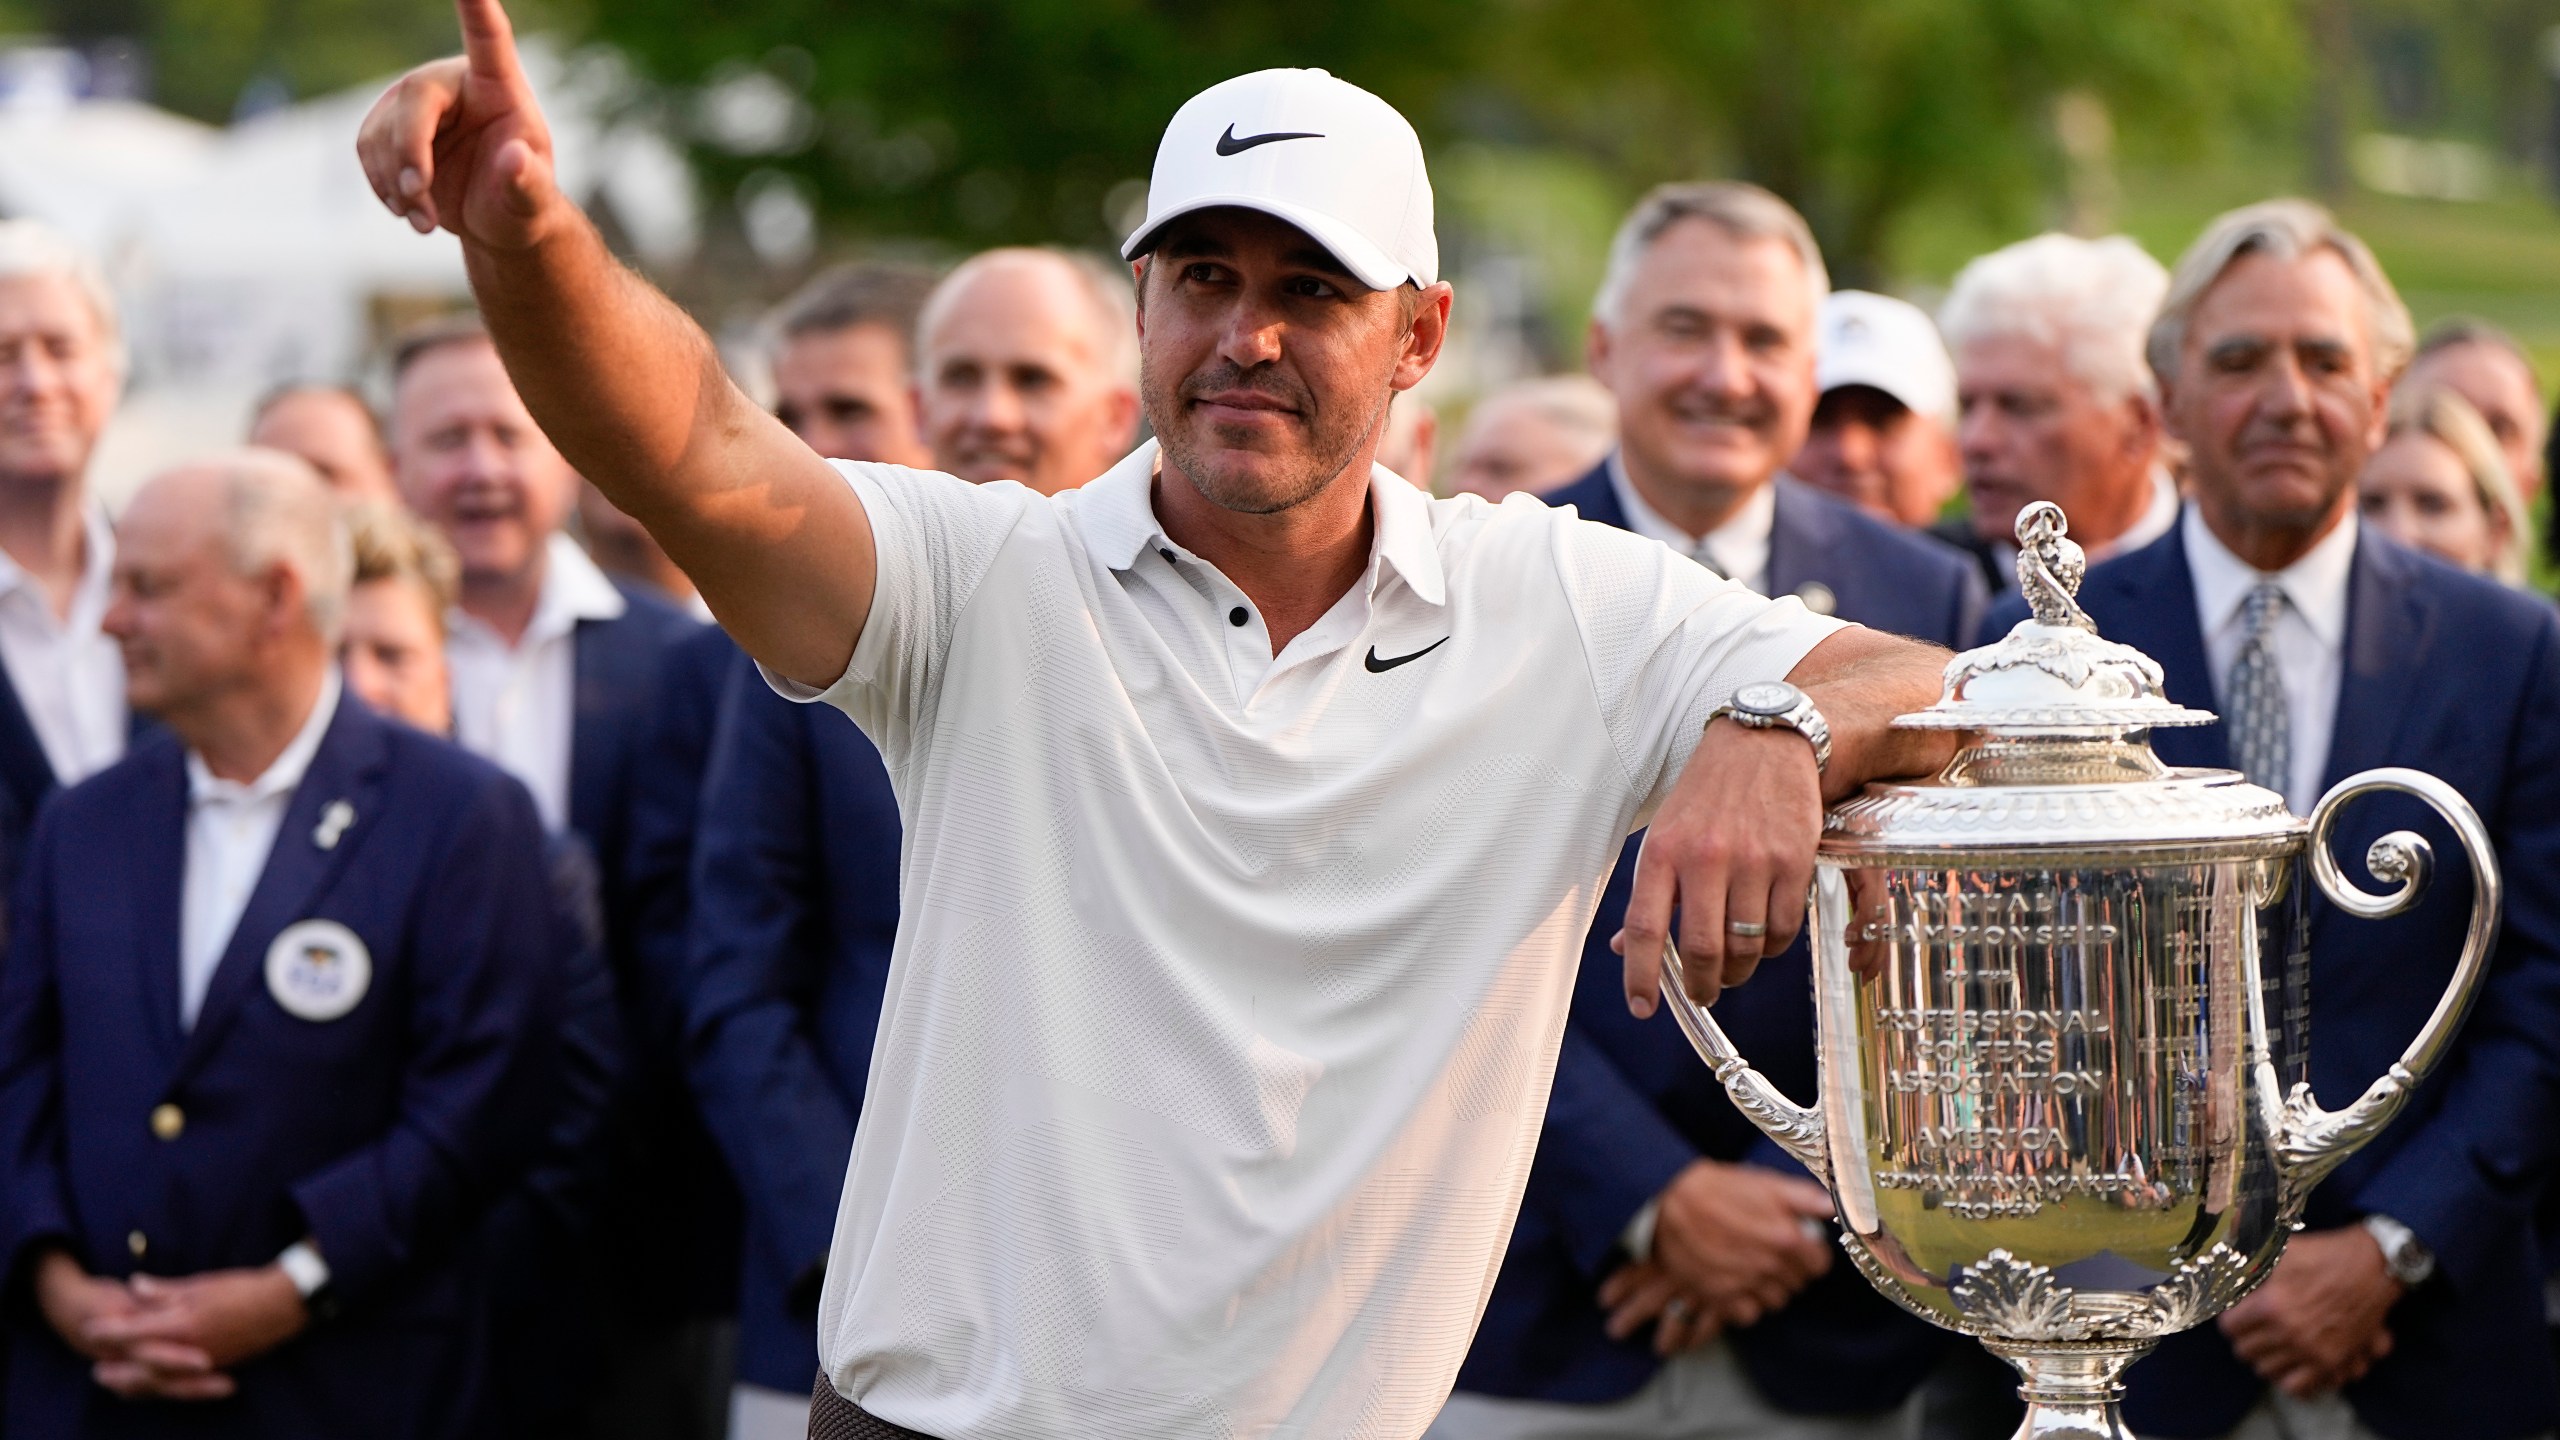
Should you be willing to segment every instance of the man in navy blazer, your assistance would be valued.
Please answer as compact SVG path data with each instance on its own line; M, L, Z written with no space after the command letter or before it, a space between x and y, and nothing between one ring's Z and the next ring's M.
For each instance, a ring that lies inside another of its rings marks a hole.
M328 492L300 463L253 454L160 477L129 508L107 625L124 647L133 703L160 715L169 732L47 804L28 853L0 980L0 1151L9 1157L0 1209L0 1257L17 1292L6 1310L10 1379L0 1431L33 1436L467 1436L485 1433L475 1222L523 1170L551 1089L563 946L534 807L521 785L456 748L375 716L343 692L329 652L351 565Z
M1836 1258L1820 1226L1828 1196L1743 1119L1668 1016L1631 1017L1611 944L1628 902L1640 835L1628 841L1590 929L1540 1142L1508 1251L1451 1402L1430 1431L1435 1440L1519 1436L1674 1436L1701 1433L1839 1437L1886 1434L1944 1346L1929 1326L1894 1309ZM1618 396L1624 444L1581 480L1545 498L1592 520L1652 535L1749 585L1870 626L1947 644L1969 637L1986 601L1980 576L1958 552L1880 521L1779 473L1806 433L1817 394L1814 341L1822 262L1803 221L1774 197L1745 185L1679 185L1654 191L1621 229L1591 328L1592 369ZM1813 1093L1813 1022L1805 948L1799 943L1717 1003L1717 1016L1763 1069L1800 1096Z
M542 1418L551 1433L706 1440L723 1430L728 1383L722 1327L735 1302L737 1201L684 1085L680 1056L682 1000L646 953L650 924L672 924L679 945L683 917L652 908L663 892L646 882L683 879L650 872L635 821L671 654L699 625L644 587L614 583L560 529L575 500L578 478L532 421L478 321L465 318L422 327L395 346L391 434L397 478L412 507L451 541L462 565L461 599L448 638L456 739L525 782L548 829L585 847L593 861L625 1042L625 1066L604 1134L609 1180L587 1241L593 1325L565 1326L549 1364L584 1381L580 1414Z
M2498 847L2507 896L2502 935L2485 990L2452 1051L2398 1120L2319 1187L2273 1278L2219 1321L2170 1339L2130 1373L2126 1414L2146 1437L2390 1436L2390 1440L2492 1440L2550 1434L2560 1418L2560 1380L2543 1323L2542 1263L2530 1221L2560 1130L2560 621L2546 602L2440 565L2356 525L2353 477L2382 432L2388 383L2410 352L2410 319L2370 255L2314 205L2276 201L2221 217L2181 262L2150 344L2171 430L2191 447L2194 498L2169 536L2090 571L2079 598L2103 633L2156 659L2173 701L2219 712L2221 724L2154 735L2165 762L2244 769L2304 813L2326 787L2372 766L2411 766L2443 778L2475 806ZM2311 900L2309 1075L2322 1101L2341 1106L2391 1065L2442 992L2460 952L2473 886L2460 846L2428 810L2398 796L2358 800L2332 842L2345 867L2389 829L2429 836L2439 871L2416 909L2386 922L2359 921ZM2006 602L1992 629L2025 617ZM2268 658L2281 689L2263 695Z
M772 693L732 645L703 698L718 715L694 753L701 780L681 832L691 870L692 924L680 961L689 1008L686 1049L695 1094L744 1199L737 1387L733 1395L731 1440L806 1434L818 1301L897 925L901 820L885 767L871 741L837 711L793 704ZM824 272L786 302L773 321L777 416L817 453L835 459L932 466L920 436L909 349L932 279L902 266L852 265ZM651 827L665 830L677 807L665 804Z

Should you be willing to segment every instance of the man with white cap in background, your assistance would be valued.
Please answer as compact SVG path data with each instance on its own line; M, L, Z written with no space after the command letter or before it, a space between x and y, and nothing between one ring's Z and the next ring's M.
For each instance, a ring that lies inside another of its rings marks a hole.
M1954 370L1933 321L1913 304L1892 297L1860 291L1835 291L1825 298L1817 327L1816 380L1820 393L1804 444L1788 467L1794 476L1882 519L1913 528L1928 527L1957 491L1961 477L1954 435L1956 404Z
M2091 564L2140 548L2167 531L2179 512L2176 488L2160 458L2162 431L2156 382L2143 354L2145 336L2170 282L2163 267L2127 236L2091 240L2051 232L1978 257L1959 273L1939 319L1955 358L1960 411L1958 438L1972 513L1933 528L1932 533L1974 554L1993 588L2015 588L2015 516L2031 500L2060 504Z
M415 70L378 103L358 142L375 193L418 226L457 229L485 315L536 416L581 470L657 533L780 690L844 707L881 746L907 817L900 930L821 1305L813 1434L891 1436L1307 1434L1412 1437L1438 1407L1467 1341L1524 1173L1582 930L1621 836L1654 821L1625 938L1627 1003L1651 1010L1676 904L1686 987L1708 997L1799 930L1824 793L1942 763L1946 746L1890 730L1890 716L1934 697L1943 655L1750 595L1654 546L1545 508L1434 501L1372 463L1389 400L1429 372L1448 318L1419 139L1386 102L1317 71L1266 71L1212 86L1177 113L1158 152L1147 219L1123 249L1139 270L1145 402L1158 442L1061 495L816 457L730 385L701 330L612 257L553 181L549 138L495 0L463 0L467 57Z

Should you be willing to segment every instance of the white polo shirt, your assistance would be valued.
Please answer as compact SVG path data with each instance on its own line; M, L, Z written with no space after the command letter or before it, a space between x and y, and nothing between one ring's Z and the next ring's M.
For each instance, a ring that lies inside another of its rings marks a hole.
M900 928L819 1317L821 1356L837 1388L880 1418L949 1440L1015 1437L1415 1436L1441 1406L1497 1271L1535 1145L1582 940L1616 849L1667 792L1714 706L1744 681L1782 676L1839 624L1724 582L1643 537L1579 520L1531 498L1434 500L1382 470L1372 476L1374 547L1367 571L1320 621L1273 657L1260 616L1234 584L1166 538L1151 512L1152 443L1089 485L1054 496L879 465L842 465L868 510L880 564L873 610L845 676L826 692L882 749L906 820Z

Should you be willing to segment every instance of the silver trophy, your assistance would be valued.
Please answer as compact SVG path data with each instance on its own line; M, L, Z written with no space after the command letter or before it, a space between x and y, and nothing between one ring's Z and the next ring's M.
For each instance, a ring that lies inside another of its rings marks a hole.
M2165 768L2148 744L2151 728L2212 721L2163 697L2161 669L2139 651L2101 639L2074 598L2084 566L2058 507L2040 501L2020 514L2018 576L2034 615L2000 641L1951 660L1941 701L1895 725L1966 732L1963 748L1933 782L1872 785L1828 814L1817 867L1812 965L1821 1094L1813 1107L1794 1104L1739 1055L1711 1015L1687 998L1676 948L1663 958L1673 1013L1741 1110L1825 1182L1836 1201L1845 1250L1872 1285L1917 1315L1975 1338L2021 1371L2029 1415L2016 1440L2133 1440L2119 1413L2123 1371L2165 1335L2205 1323L2243 1297L2272 1270L2315 1184L2391 1121L2463 1023L2493 947L2501 904L2497 862L2477 814L2448 784L2410 769L2375 769L2340 782L2303 821L2275 794L2229 771ZM2322 1110L2306 1082L2305 876L2350 916L2379 919L2409 908L2425 887L2432 857L2423 837L2397 830L2372 845L2365 866L2388 893L2367 893L2343 875L2327 844L2342 807L2375 790L2414 794L2444 817L2466 848L2477 889L2455 979L2399 1062L2343 1111Z

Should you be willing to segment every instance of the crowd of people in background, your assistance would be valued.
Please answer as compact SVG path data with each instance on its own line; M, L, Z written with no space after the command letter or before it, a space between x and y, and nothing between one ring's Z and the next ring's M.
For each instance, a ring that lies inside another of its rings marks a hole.
M840 712L775 694L641 525L583 484L532 420L486 332L468 315L437 320L386 345L381 408L351 383L293 383L109 517L86 475L125 378L115 303L92 260L32 223L0 222L0 879L10 884L0 995L0 1431L13 1435L477 1435L756 1440L807 1433L819 1294L898 933L902 815L880 752ZM2560 793L2560 627L2530 577L2549 426L2531 358L2485 321L2451 321L2420 338L2372 255L2314 206L2276 201L2218 219L2172 272L2124 237L2037 236L1973 260L1937 310L1831 285L1811 230L1775 195L1725 182L1662 186L1626 217L1591 312L1584 373L1528 379L1477 398L1452 433L1412 394L1392 407L1380 463L1426 490L1575 509L1810 610L1964 649L2016 619L2014 520L2029 501L2059 502L2093 566L2084 601L2106 631L2161 661L2172 699L2226 713L2170 759L2240 768L2303 811L2345 769L2404 763L2447 777L2487 817L2508 869L2509 919L2489 999L2411 1116L2329 1182L2273 1283L2134 1371L2129 1412L2146 1437L2536 1437L2560 1421L2537 1204L2560 1134ZM1594 923L1524 1204L1438 1437L2000 1437L2016 1422L2006 1369L1890 1305L1840 1261L1825 1193L1736 1113L1670 1021L1629 1016L1612 952L1641 835L1631 839ZM1137 312L1126 269L1060 250L1008 247L933 272L878 263L828 269L777 308L764 334L773 414L819 454L1059 492L1104 473L1140 438ZM2387 1063L2438 991L2439 906L2316 953L2314 1079L2338 1095ZM1718 1006L1725 1027L1787 1090L1812 1093L1811 996L1778 962ZM2242 704L2238 676L2276 677L2273 707Z

